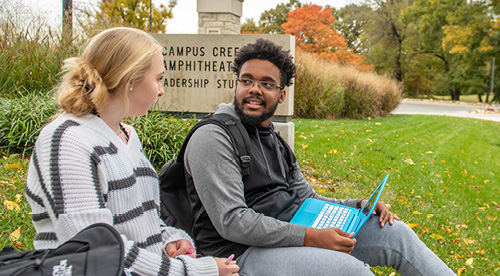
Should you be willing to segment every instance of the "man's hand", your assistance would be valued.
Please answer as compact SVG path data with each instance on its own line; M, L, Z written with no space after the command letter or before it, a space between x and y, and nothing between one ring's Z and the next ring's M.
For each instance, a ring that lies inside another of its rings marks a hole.
M352 239L354 233L348 234L337 228L327 228L323 229L307 228L306 231L304 241L304 246L316 247L344 252L350 254L354 248L354 245L357 243L356 239Z
M383 228L388 220L390 225L393 225L395 219L396 220L400 220L400 218L395 214L389 211L389 210L385 203L378 201L375 207L374 212L373 214L378 215L380 216L379 220L382 228ZM361 203L361 207L362 205L363 207L367 200L362 200Z
M185 239L180 240L168 243L165 247L165 250L170 257L176 257L182 255L187 255L196 258L196 253L193 246L190 241Z

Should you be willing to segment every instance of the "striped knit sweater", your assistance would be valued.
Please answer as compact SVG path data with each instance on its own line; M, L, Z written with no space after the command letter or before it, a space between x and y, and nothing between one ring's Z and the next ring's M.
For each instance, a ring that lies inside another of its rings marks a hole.
M96 116L91 115L81 118L65 113L43 128L35 144L29 167L26 190L27 199L32 209L32 219L37 233L34 243L35 249L55 248L91 224L101 222L113 225L121 235L125 248L125 267L132 271L132 275L218 275L218 270L214 259L210 257L194 258L183 256L174 259L163 255L163 248L167 243L182 239L192 240L184 231L166 226L159 217L159 190L157 173L144 155L137 133L133 130L126 145L103 120Z

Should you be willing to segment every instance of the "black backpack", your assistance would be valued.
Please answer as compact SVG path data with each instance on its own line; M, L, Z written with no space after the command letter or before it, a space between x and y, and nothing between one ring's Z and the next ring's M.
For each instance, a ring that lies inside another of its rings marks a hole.
M55 249L33 250L17 252L13 252L14 249L6 247L0 253L0 276L37 276L70 275L93 276L104 276L121 275L124 271L124 246L119 233L112 226L102 223L97 223L87 227L70 239Z
M186 176L183 162L185 150L190 139L194 132L200 127L207 124L216 124L225 130L230 136L235 146L235 150L240 162L240 166L242 170L243 176L250 175L250 139L248 133L240 120L228 114L221 113L207 115L201 120L189 131L177 156L165 163L159 175L160 187L160 216L166 225L182 229L192 236L193 221L204 212L203 206L197 214L193 214L189 200L186 182ZM286 149L287 153L287 162L289 169L289 175L293 178L296 169L295 165L296 159L291 149L281 136L277 136Z

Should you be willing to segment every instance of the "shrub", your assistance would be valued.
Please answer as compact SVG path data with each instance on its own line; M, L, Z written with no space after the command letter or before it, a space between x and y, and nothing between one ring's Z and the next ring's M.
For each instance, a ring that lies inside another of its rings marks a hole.
M36 92L29 92L27 91L18 98L13 98L9 99L0 97L0 111L2 115L0 119L0 150L8 155L17 153L26 156L30 155L41 128L51 121L51 117L59 111L58 107L55 101L52 97ZM167 116L160 112L149 112L146 116L140 117L128 118L127 123L132 124L137 131L143 146L145 154L158 171L163 165L168 160L176 156L189 129L195 124L196 120L192 119L183 119Z
M34 143L42 127L50 121L51 116L55 114L58 109L54 99L44 93L24 91L18 98L11 98L11 99L0 97L0 112L2 115L0 118L0 131L3 135L0 135L0 150L8 154L19 153L25 156L31 154Z
M168 116L160 112L149 112L146 116L130 118L126 122L133 125L137 132L141 141L146 155L158 172L166 161L176 156L181 147L185 137L190 129L198 121L194 119L188 119L184 120L176 117Z
M401 99L402 87L394 80L387 77L378 75L372 72L362 71L355 68L317 59L310 54L298 52L296 56L298 69L295 84L294 111L296 117L315 118L343 118L362 119L371 117L386 116L397 107Z
M64 59L77 53L77 48L71 44L61 43L60 35L54 34L43 20L32 15L33 11L25 12L24 16L20 18L22 14L15 14L24 7L18 6L13 6L14 11L10 11L9 7L0 9L2 16L0 20L0 72L0 96L5 97L19 96L19 93L25 90L46 93L56 84L62 63ZM8 2L4 5L16 5ZM22 3L17 3L17 5L22 5Z
M311 55L297 55L297 75L295 79L294 104L294 112L296 117L319 118L340 118L343 105L344 95L341 85L333 79L333 72L328 70L320 70L317 68L324 68L329 65L327 62L314 58Z

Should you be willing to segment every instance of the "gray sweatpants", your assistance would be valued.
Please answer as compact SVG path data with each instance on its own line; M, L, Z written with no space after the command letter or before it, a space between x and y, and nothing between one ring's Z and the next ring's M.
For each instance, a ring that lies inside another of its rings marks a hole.
M431 251L405 223L397 221L391 227L388 222L384 228L380 228L379 217L375 216L368 221L356 237L357 243L351 255L337 251L308 247L250 248L236 260L240 268L239 275L244 276L269 275L275 276L282 275L298 275L373 275L369 266L386 266L395 268L400 275L455 275L452 270L445 265L438 256Z

